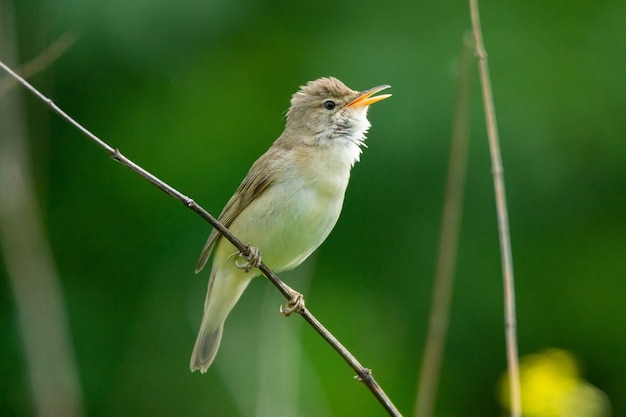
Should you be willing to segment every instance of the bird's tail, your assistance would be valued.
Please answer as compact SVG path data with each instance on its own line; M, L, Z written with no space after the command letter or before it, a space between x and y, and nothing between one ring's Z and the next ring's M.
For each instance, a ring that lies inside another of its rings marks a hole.
M202 322L191 357L190 365L191 371L199 370L203 373L206 372L216 356L221 340L224 322L254 275L250 274L243 275L243 271L238 270L230 273L213 269L209 280L208 289L206 297Z

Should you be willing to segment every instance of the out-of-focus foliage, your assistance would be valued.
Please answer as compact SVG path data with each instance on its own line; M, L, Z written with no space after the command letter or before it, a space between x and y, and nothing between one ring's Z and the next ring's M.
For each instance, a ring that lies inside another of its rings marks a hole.
M371 108L368 146L353 173L341 219L313 260L289 275L289 285L306 292L307 305L369 369L402 411L411 415L424 342L441 214L458 52L470 19L465 2L355 1L328 2L164 0L19 0L15 2L21 61L27 61L69 28L81 32L78 42L33 83L75 118L140 164L217 215L252 163L281 132L290 96L306 81L333 74L355 90L390 83L394 97ZM205 222L118 164L30 96L26 102L30 145L41 210L62 282L89 416L382 415L382 411L337 355L297 318L276 318L281 297L262 278L254 281L227 322L221 351L207 375L190 374L187 364L201 315L208 274L193 275L194 264L210 228ZM608 395L615 415L626 415L626 318L623 307L626 294L626 109L626 3L622 0L557 2L532 1L482 3L482 22L491 70L507 184L518 296L517 303L521 355L555 345L575 353L586 366L585 379ZM505 364L501 278L489 160L480 97L475 82L468 180L450 332L437 407L437 415L498 416L497 385ZM0 357L0 415L32 416L33 408L12 297L0 264ZM302 276L312 276L306 289Z

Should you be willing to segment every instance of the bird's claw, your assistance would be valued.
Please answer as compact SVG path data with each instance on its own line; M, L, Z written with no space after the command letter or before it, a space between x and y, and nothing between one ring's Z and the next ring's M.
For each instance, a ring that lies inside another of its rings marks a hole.
M235 254L238 257L243 257L247 260L245 263L239 263L238 260L235 260L235 266L240 269L243 269L246 273L253 269L258 267L261 264L262 256L259 248L252 246L248 246L249 251L248 255L244 255L239 252Z
M305 304L304 299L302 294L292 290L292 297L285 306L281 305L280 308L280 313L286 317L290 315L295 312L299 312L305 309Z

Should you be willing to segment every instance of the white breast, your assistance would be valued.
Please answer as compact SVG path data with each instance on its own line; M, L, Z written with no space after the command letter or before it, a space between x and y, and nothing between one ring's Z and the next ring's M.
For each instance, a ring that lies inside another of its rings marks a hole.
M294 268L306 259L326 238L336 223L341 211L350 173L352 159L359 146L351 143L335 149L315 149L313 155L305 148L292 150L293 154L284 161L285 165L279 178L253 202L248 205L231 225L230 230L243 241L260 248L265 263L271 268L278 271Z

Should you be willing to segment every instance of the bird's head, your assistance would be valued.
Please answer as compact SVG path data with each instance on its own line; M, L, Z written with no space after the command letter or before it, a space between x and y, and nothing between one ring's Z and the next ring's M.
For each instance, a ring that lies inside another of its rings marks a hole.
M390 97L392 94L373 95L391 86L383 85L360 92L350 89L338 79L330 77L317 79L301 87L299 91L293 95L290 108L287 114L286 130L291 132L307 145L316 146L323 146L344 145L358 148L364 144L365 134L370 126L367 116L367 112L369 105Z

